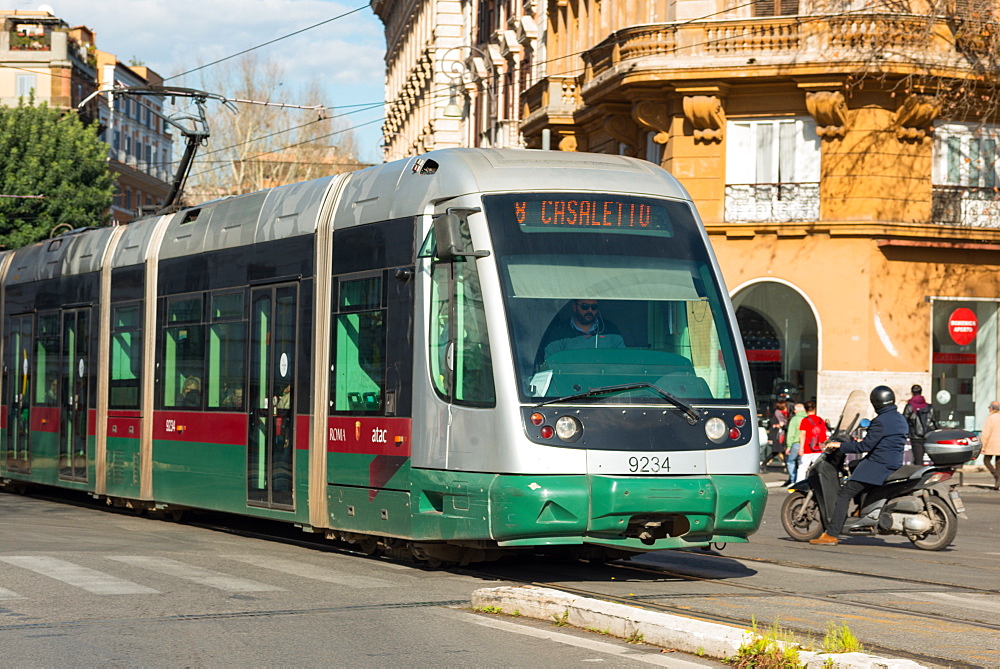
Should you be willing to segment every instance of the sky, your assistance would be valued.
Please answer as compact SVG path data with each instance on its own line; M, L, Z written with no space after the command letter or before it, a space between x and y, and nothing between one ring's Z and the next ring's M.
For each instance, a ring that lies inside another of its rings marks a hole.
M176 85L201 88L200 72L178 79L169 78L355 10L361 10L254 51L262 58L274 58L285 70L285 79L276 83L271 101L298 104L307 102L294 96L312 81L319 82L337 114L352 112L350 105L377 104L384 100L384 28L365 0L7 0L3 4L8 9L31 10L47 5L70 26L85 25L96 32L96 48L114 54L124 63L139 61ZM360 158L367 162L381 161L381 106L342 117L353 130ZM307 114L289 110L289 114Z

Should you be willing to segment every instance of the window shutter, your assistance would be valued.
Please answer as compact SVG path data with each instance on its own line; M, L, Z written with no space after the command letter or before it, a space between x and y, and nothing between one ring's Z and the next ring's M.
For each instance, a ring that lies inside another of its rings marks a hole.
M738 123L728 122L725 138L726 144L726 184L746 184L755 183L755 167L752 157L754 153L752 142L751 124L747 123Z

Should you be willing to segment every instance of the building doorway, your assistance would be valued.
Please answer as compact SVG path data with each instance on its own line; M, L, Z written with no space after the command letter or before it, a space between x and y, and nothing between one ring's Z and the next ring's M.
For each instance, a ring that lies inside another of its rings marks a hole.
M752 383L759 415L769 417L775 401L784 393L794 401L815 400L817 395L818 349L818 326L812 306L795 288L778 281L760 281L741 288L733 295L732 299L747 355Z

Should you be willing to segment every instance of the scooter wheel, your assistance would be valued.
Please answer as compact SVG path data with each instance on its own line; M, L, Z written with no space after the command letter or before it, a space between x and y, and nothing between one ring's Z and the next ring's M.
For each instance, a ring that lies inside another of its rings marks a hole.
M781 521L784 528L790 537L798 541L806 542L821 536L823 529L819 508L814 497L806 503L807 494L800 492L793 492L786 497L781 509Z
M957 533L957 519L947 503L936 497L931 497L928 501L930 516L933 526L927 533L921 536L909 536L910 541L919 549L934 551L942 550L952 543Z

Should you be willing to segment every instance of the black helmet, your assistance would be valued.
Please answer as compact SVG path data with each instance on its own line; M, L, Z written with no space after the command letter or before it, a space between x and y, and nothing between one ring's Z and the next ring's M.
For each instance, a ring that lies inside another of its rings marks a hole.
M922 393L922 387L919 385L914 384L911 388L911 394L916 395L918 395Z
M881 385L876 387L871 391L870 400L873 407L876 410L895 404L895 395L891 388L885 385Z

